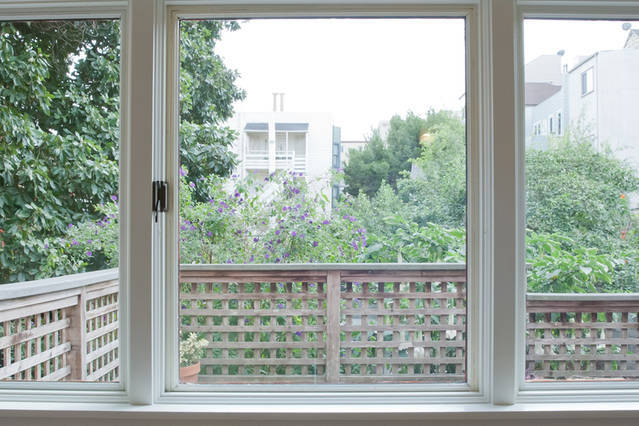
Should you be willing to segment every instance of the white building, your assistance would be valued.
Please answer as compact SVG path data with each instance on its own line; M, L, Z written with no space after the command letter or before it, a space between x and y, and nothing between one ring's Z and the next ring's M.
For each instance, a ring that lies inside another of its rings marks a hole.
M232 148L238 157L238 166L234 173L241 177L252 176L259 180L278 170L293 171L306 178L314 190L323 192L328 198L335 199L339 194L339 187L331 187L330 172L341 167L340 157L341 151L340 128L333 125L331 113L274 111L272 112L250 112L236 113L229 124L239 135Z
M631 30L623 49L597 52L590 56L580 58L574 66L561 65L562 57L558 55L545 55L526 65L526 147L543 147L550 136L560 136L569 128L578 128L591 136L597 148L610 147L617 157L628 161L639 171L639 124L637 110L637 103L639 99L639 30Z

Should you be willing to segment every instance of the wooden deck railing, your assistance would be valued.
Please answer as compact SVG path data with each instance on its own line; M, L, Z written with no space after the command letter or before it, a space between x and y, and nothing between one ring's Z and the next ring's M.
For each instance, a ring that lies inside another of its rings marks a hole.
M639 378L639 325L638 321L639 305L639 294L531 294L527 295L528 320L527 324L526 371L528 380L566 379L586 379Z
M118 271L114 269L22 283L0 285L0 380L79 381L117 381L119 376L118 339L119 324L118 319Z
M465 264L372 264L342 265L278 265L274 268L240 265L183 265L180 275L181 332L198 332L210 342L201 364L200 383L382 383L447 381L460 382L465 380L466 313Z
M405 264L383 265L354 264L350 265L286 265L260 266L232 265L182 265L180 275L180 331L197 333L208 340L199 383L367 383L460 382L466 379L466 265L427 265ZM23 283L0 285L0 380L58 380L115 381L119 380L118 341L118 271L110 270ZM639 294L528 294L526 364L528 380L639 379Z

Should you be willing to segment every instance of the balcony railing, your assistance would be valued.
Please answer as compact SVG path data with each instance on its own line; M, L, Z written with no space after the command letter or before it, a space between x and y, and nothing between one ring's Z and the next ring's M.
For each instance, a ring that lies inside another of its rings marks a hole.
M306 157L303 155L298 155L293 151L278 151L275 153L274 164L275 169L280 170L291 170L297 172L306 173ZM269 155L268 151L260 150L251 150L246 152L243 163L243 167L246 169L263 169L268 170L269 166Z
M180 275L180 330L198 333L210 342L201 363L200 383L403 383L460 382L466 379L466 273L464 264L356 264L310 265L182 265ZM118 350L118 292L117 269L0 286L0 380L60 380L117 381L119 377ZM576 379L639 379L639 294L527 294L528 309L526 370L529 380Z

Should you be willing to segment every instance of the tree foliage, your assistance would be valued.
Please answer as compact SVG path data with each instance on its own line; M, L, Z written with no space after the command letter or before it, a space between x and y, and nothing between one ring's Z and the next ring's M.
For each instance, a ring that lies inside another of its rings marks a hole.
M0 25L0 197L0 282L19 281L57 274L63 270L64 259L54 260L64 247L57 243L68 227L100 218L104 215L101 207L118 193L120 50L119 21L107 20L6 22ZM235 163L229 148L235 134L223 124L232 114L232 103L245 95L235 84L237 73L228 69L213 49L224 31L238 29L234 21L186 21L181 24L181 108L180 143L182 163L190 167L192 182L198 183L208 174L228 175Z
M629 207L628 198L629 193L639 190L639 178L636 173L630 166L614 157L611 152L596 150L590 141L572 133L551 142L549 148L544 150L529 150L526 155L526 181L527 227L535 232L560 233L568 235L578 243L584 246L597 248L603 251L615 250L626 245L626 233L633 225L633 218Z
M224 31L236 31L240 26L234 21L221 21L205 20L201 21L181 21L180 28L180 162L189 172L188 181L195 184L194 196L200 201L206 201L206 187L201 185L202 179L212 173L218 176L228 176L236 164L236 158L229 148L236 137L236 133L224 125L225 121L233 116L233 103L245 98L245 92L235 85L238 73L226 67L221 57L215 53L216 44Z
M119 141L118 127L119 89L119 23L112 21L0 23L0 153L3 160L0 164L0 214L3 218L0 253L0 282L19 281L37 276L47 254L49 242L57 235L61 235L69 224L95 217L94 206L117 194L118 180L117 156Z

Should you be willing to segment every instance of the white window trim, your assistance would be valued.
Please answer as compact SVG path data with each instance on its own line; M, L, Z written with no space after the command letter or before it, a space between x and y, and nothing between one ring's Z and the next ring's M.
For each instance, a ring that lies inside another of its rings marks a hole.
M282 395L246 394L237 399L235 394L166 392L175 356L174 350L165 355L165 316L170 314L164 292L165 284L176 277L162 263L165 239L175 238L162 231L176 220L175 215L151 225L149 180L153 177L175 179L176 171L164 167L176 153L164 152L162 140L176 129L168 118L173 114L165 81L165 69L164 42L176 34L166 33L167 5L185 6L187 1L142 0L107 2L80 1L14 2L0 0L0 19L20 19L63 16L72 18L115 13L122 18L122 97L121 218L122 360L122 390L103 390L100 384L45 384L11 383L11 389L0 389L0 417L16 415L52 416L51 410L61 410L68 418L98 417L106 411L116 418L138 417L172 418L169 413L192 413L191 418L222 419L228 413L247 413L244 418L261 419L267 414L287 420L317 418L319 413L384 413L404 419L423 419L420 413L438 413L428 420L483 418L518 419L560 415L560 419L636 415L639 390L636 383L568 383L528 384L524 382L525 272L524 268L525 216L523 166L524 127L522 18L529 17L639 18L639 1L614 1L536 0L515 2L511 0L471 0L453 5L433 0L430 11L474 7L478 25L468 35L478 47L468 52L477 56L477 73L467 76L476 80L477 96L470 101L476 112L469 122L469 131L477 136L476 152L469 150L478 178L470 181L469 198L480 210L468 248L481 254L477 267L471 265L473 283L483 283L482 291L475 295L482 309L471 338L481 342L473 344L477 351L469 368L483 373L469 393L431 392L394 401L382 392L373 397L346 392L321 401L283 400ZM389 418L377 414L358 416L357 420ZM255 3L265 6L269 1L235 1L236 5ZM273 13L282 17L282 2ZM223 1L195 2L220 5ZM398 6L386 5L387 10L396 10ZM379 11L385 8L374 1ZM367 2L355 0L360 6Z
M479 242L473 235L481 235L478 208L481 202L476 195L479 191L479 170L487 170L479 165L479 130L481 126L478 115L479 85L476 79L479 75L478 13L477 6L472 4L448 6L406 5L353 6L327 5L310 9L303 6L253 6L249 8L231 5L207 6L175 6L168 9L166 18L167 38L167 127L167 179L172 187L177 187L178 178L177 165L178 146L169 142L178 140L174 123L178 123L177 110L177 81L170 76L178 76L178 56L177 35L178 20L191 18L258 17L295 17L304 16L317 17L352 16L367 17L462 17L467 19L467 32L478 37L469 36L466 41L467 61L466 67L469 117L468 127L469 141L469 176L478 176L468 182L475 187L469 191L469 242L468 283L469 292L468 341L468 384L386 385L373 391L371 385L259 385L251 395L237 395L246 386L240 385L198 385L198 392L192 392L193 386L178 384L176 352L173 348L177 347L177 310L176 287L171 283L177 283L177 261L175 257L178 235L178 212L174 209L167 214L167 220L172 226L167 227L167 256L165 275L171 278L165 283L166 305L158 312L166 312L165 352L167 356L164 390L160 401L167 402L199 401L208 404L213 400L234 402L259 399L272 400L272 395L264 395L264 392L276 393L288 401L311 402L338 400L348 404L358 401L370 404L378 404L382 401L460 401L487 402L486 387L487 374L482 377L479 373L488 371L485 366L479 369L479 359L487 360L488 346L486 340L477 337L487 333L480 331L479 308L482 290L477 284L483 281L478 277L481 269ZM177 193L173 190L171 204L176 206L178 201ZM343 397L344 392L350 392L348 400ZM331 395L320 396L328 391Z
M53 399L63 401L76 401L80 398L87 401L103 402L107 401L115 403L128 401L126 390L128 375L129 329L126 325L129 317L128 303L129 263L130 242L127 231L130 215L130 204L125 201L130 193L129 182L129 172L130 154L128 141L129 121L127 116L128 108L126 97L129 79L126 71L128 64L128 5L126 1L97 1L79 7L75 5L50 2L46 4L26 1L20 2L0 2L0 21L21 20L65 19L116 19L120 21L121 52L120 65L120 185L119 189L120 209L119 296L120 310L119 316L120 328L119 332L120 374L119 383L26 382L10 382L0 381L0 401L48 401Z
M547 403L555 401L580 402L590 401L597 402L639 401L639 381L617 382L568 382L546 383L527 383L524 378L525 364L525 346L523 342L516 348L518 361L516 402L527 403ZM516 38L518 42L518 90L523 93L524 84L523 73L523 19L621 19L635 20L639 19L639 1L629 1L610 2L602 1L583 2L575 1L540 0L520 0L516 22ZM525 255L525 229L522 225L517 234L518 262L521 266L516 280L519 284L515 320L520 330L525 330L526 318L525 296L526 290ZM524 112L523 101L516 102L517 122L521 123L517 135L519 153L518 162L522 171L525 169L524 156ZM518 180L518 215L520 223L525 224L525 179Z

